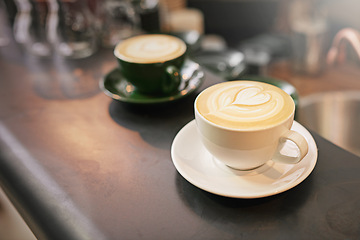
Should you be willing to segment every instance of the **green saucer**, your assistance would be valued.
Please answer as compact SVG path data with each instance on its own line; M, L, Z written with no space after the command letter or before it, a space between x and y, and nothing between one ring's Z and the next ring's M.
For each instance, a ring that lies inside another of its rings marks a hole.
M163 103L173 101L184 97L190 94L199 88L203 81L204 77L204 73L201 68L198 64L190 60L186 60L180 72L182 77L182 81L179 87L177 92L168 96L156 96L148 95L137 92L135 87L124 78L119 68L114 69L104 77L100 80L99 85L101 90L107 95L115 100L128 103L139 104L150 104Z

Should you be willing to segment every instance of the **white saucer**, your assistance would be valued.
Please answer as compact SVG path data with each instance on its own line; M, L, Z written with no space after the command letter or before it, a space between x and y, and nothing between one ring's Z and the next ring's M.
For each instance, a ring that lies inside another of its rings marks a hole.
M172 144L171 151L172 160L178 172L187 180L194 185L206 191L219 195L236 198L259 198L274 195L290 189L297 185L307 178L314 168L316 163L318 154L316 144L310 133L301 125L294 121L292 128L302 134L307 140L309 147L309 151L302 161L296 164L283 164L270 161L264 165L254 170L246 171L233 170L214 158L205 148L199 138L195 120L192 120L180 130L174 139Z

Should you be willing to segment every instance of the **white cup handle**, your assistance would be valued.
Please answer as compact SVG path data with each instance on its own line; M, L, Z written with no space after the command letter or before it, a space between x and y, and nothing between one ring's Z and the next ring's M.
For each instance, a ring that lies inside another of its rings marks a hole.
M284 134L279 140L279 142L277 150L273 157L273 161L290 164L295 164L302 160L308 152L308 144L306 140L302 135L297 132L290 130ZM298 148L299 152L298 156L291 156L283 155L280 151L283 145L286 141L287 140L289 140L296 144L297 148Z

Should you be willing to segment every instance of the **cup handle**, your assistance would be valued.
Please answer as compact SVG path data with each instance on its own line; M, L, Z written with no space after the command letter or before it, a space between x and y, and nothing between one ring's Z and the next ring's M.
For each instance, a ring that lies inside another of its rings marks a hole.
M181 78L180 72L178 68L174 66L171 65L166 68L166 76L163 81L162 86L163 92L166 93L170 93L176 89L180 84Z
M308 144L306 140L302 135L297 132L290 130L287 132L280 138L277 150L274 156L273 157L273 161L290 164L295 164L301 161L305 156L308 152ZM286 140L289 140L293 142L297 146L299 153L298 151L298 156L288 156L281 153L280 151L284 144L285 144Z

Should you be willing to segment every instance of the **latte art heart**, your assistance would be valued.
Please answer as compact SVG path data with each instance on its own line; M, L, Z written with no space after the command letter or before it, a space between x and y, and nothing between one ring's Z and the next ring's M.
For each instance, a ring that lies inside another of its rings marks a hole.
M227 82L215 85L205 90L197 99L197 108L200 114L207 119L212 122L219 125L232 128L250 129L263 128L279 123L289 117L294 108L294 103L289 95L277 87L263 83L247 81L235 81L233 82Z
M117 46L114 53L119 58L125 61L139 63L152 63L168 61L176 58L184 54L186 50L186 46L183 41L175 37L167 35L155 34L150 34L148 35L143 35L135 37L125 40Z

